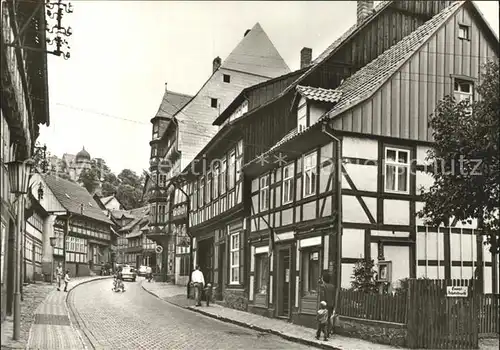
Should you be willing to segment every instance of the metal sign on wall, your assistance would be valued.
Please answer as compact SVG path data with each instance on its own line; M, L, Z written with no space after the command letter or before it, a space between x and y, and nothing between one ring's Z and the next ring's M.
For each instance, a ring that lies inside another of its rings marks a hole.
M448 286L446 292L446 296L449 297L468 297L468 287L460 286Z

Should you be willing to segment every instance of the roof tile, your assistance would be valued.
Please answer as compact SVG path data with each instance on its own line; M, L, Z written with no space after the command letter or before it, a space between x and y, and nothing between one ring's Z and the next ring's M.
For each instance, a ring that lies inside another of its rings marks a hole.
M103 212L95 200L85 188L73 182L51 175L43 175L43 178L46 184L54 194L56 198L66 210L72 213L85 216L105 223L112 224L112 222ZM82 210L82 204L83 206L83 213Z
M336 90L304 86L297 85L297 90L303 97L309 100L313 100L317 101L334 103L338 102L343 92Z

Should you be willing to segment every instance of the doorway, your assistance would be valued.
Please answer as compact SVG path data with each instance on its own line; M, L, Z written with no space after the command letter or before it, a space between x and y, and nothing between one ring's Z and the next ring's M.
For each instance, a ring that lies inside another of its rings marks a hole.
M205 283L213 283L213 269L214 247L214 239L213 237L205 239L198 242L197 254L198 256L198 264L204 276Z
M291 275L291 259L290 248L289 248L279 250L278 257L278 268L277 303L277 307L278 317L284 317L288 318L290 315L290 297Z

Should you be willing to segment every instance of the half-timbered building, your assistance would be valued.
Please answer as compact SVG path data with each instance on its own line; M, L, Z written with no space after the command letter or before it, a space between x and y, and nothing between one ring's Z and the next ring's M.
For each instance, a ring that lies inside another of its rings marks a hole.
M290 70L258 22L253 28L245 31L242 39L223 62L219 56L212 61L212 75L193 97L167 91L156 117L152 119L153 129L153 138L151 142L150 172L151 176L148 182L149 200L152 205L148 236L163 246L163 263L166 279L180 283L186 283L190 270L188 261L189 257L187 243L187 215L184 201L174 203L176 196L171 178L178 174L190 164L195 157L217 132L218 128L211 124L244 88L266 81L289 72ZM175 214L175 223L171 220ZM180 271L174 270L177 265ZM177 241L182 244L178 248Z
M77 184L53 175L46 175L34 174L30 182L33 196L36 196L40 185L44 190L44 194L39 203L49 215L45 219L43 223L43 234L42 238L43 248L42 265L43 273L52 276L53 274L52 268L56 267L58 262L63 262L70 271L71 276L87 276L92 273L100 273L102 266L111 261L111 252L110 248L113 232L110 228L114 223L105 215L99 206L85 188ZM56 237L56 244L53 250L50 244L50 237Z
M354 264L358 259L374 259L379 269L379 278L396 286L402 278L423 276L438 279L472 279L476 271L484 282L484 292L498 292L498 264L484 246L481 236L475 234L477 225L457 223L452 217L447 227L426 227L416 214L422 206L419 189L432 184L432 178L424 171L426 152L432 145L432 133L426 122L439 100L448 94L456 94L456 98L479 98L473 89L480 81L481 66L489 59L498 59L498 40L472 1L456 2L430 1L426 2L390 1L382 3L366 21L373 21L384 12L392 18L398 18L398 11L417 14L425 23L415 26L390 48L386 48L338 86L294 86L295 97L289 119L289 127L275 144L243 167L243 171L252 182L252 213L249 220L250 252L247 262L249 274L248 285L250 310L264 314L287 318L299 323L310 324L317 306L316 282L319 274L328 273L337 285L349 288ZM280 133L271 127L269 133Z

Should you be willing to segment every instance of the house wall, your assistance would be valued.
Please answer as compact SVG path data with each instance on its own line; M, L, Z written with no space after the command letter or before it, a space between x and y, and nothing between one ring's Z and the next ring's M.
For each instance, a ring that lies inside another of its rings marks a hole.
M179 138L179 148L182 152L181 169L185 168L218 130L218 126L212 126L212 123L219 114L224 111L244 88L254 85L269 79L269 78L249 74L220 68L216 71L193 99L179 112L178 117L180 120L189 119L191 123L195 121L193 130L180 127ZM211 108L211 98L218 98L219 108ZM230 83L223 83L223 77L224 73L230 75Z
M489 60L498 56L498 50L487 35L478 19L474 18L467 6L462 6L455 15L428 40L418 52L411 57L393 77L380 88L371 98L340 115L336 118L332 125L335 129L398 138L425 141L432 141L432 129L428 127L428 116L433 113L437 103L445 96L453 92L453 77L460 77L474 82L475 86L481 82L480 77L481 66ZM470 26L471 40L463 40L458 37L458 24L465 24Z
M25 226L25 230L23 240L23 257L24 263L23 267L24 271L24 281L30 281L39 280L43 279L42 271L43 243L43 226L44 220L38 213L34 213L28 219Z

